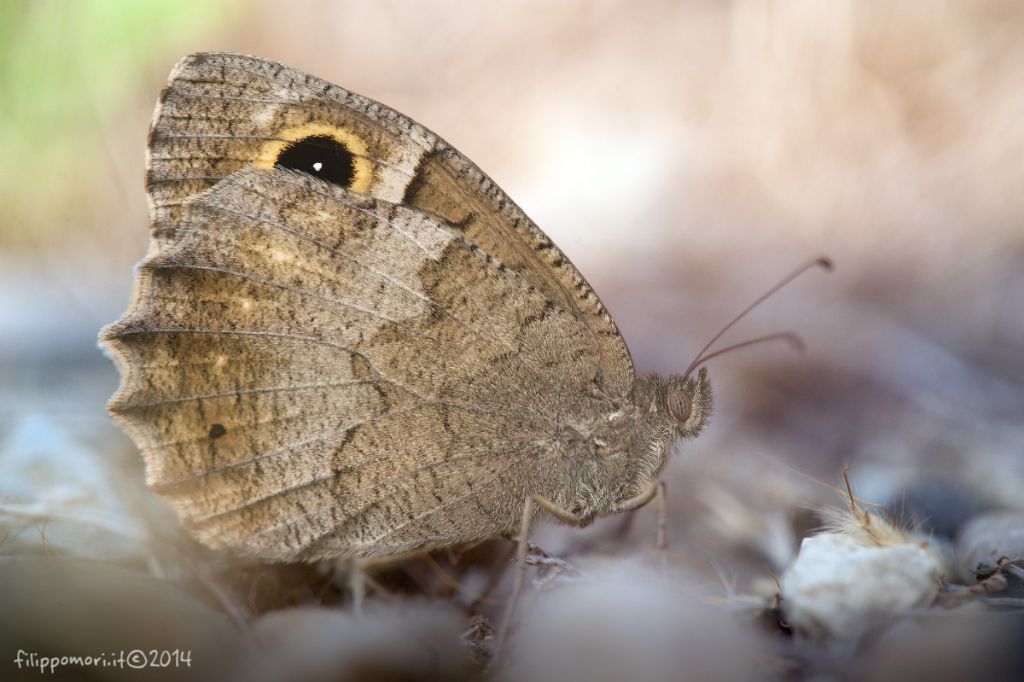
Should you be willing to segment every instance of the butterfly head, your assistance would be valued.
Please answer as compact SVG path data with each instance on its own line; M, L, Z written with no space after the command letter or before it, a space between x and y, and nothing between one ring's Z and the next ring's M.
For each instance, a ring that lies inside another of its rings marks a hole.
M693 437L700 433L709 419L712 406L711 388L706 369L702 368L695 376L672 376L663 382L658 397L659 411L663 411L677 437Z

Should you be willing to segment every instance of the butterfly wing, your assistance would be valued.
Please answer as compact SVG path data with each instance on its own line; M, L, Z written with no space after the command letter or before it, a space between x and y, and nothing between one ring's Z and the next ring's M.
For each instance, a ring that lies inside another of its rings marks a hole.
M147 184L152 210L152 228L158 242L173 238L184 200L249 164L269 169L283 146L300 136L339 129L366 170L357 190L381 199L426 210L453 226L484 251L518 273L557 306L570 312L586 326L600 352L603 387L612 396L631 392L635 376L629 351L608 311L575 266L491 179L441 138L409 118L377 102L285 66L254 57L221 53L198 53L185 58L176 66L161 96L150 133Z
M530 249L544 235L531 223L492 218L508 237L491 237L508 256L498 257L475 238L487 232L478 219L453 222L442 179L463 194L473 186L455 167L464 163L476 184L491 182L437 138L395 112L307 76L255 58L197 54L180 64L163 96L151 137L148 184L153 207L154 250L140 267L134 300L126 316L103 332L124 379L109 408L145 453L149 485L170 500L191 530L207 544L267 560L386 555L485 538L514 530L523 498L532 491L554 496L560 464L549 444L562 415L585 411L588 387L597 377L607 385L633 373L623 342L619 366L609 366L608 337L594 332L602 314L584 312L589 296L569 297L560 279L576 272L567 261L546 268L563 273L550 279L532 272L558 249ZM331 131L369 165L345 188L274 166L272 161L291 140ZM479 188L473 204L482 216L490 194Z

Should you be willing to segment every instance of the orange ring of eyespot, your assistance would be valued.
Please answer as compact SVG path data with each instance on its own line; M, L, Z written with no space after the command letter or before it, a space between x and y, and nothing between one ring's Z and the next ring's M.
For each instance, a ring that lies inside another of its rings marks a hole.
M350 131L336 126L316 123L310 123L304 125L286 129L277 133L274 139L265 143L253 163L257 167L267 169L274 167L280 154L289 144L311 136L329 136L345 146L353 156L354 176L347 189L357 192L366 193L373 179L373 168L367 154L368 150L364 140Z

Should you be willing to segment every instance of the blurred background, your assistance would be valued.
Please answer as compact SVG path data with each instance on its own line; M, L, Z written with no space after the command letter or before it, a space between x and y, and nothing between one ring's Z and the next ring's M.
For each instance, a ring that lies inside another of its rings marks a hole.
M157 548L178 529L147 489L134 446L106 420L103 406L118 384L115 369L96 346L96 333L126 309L133 273L149 242L143 176L147 123L160 88L177 59L196 50L241 51L280 61L390 105L438 133L492 176L575 262L613 313L641 371L679 372L726 321L791 268L822 253L836 260L835 274L808 274L750 315L724 342L790 329L806 339L805 355L768 345L719 358L709 367L716 392L716 417L705 436L683 446L668 470L673 537L698 562L713 562L742 577L785 566L800 538L791 521L805 507L836 497L830 489L847 463L858 493L951 537L970 510L1024 506L1024 40L1024 7L1011 0L888 3L881 0L495 3L296 0L289 3L193 0L1 0L0 5L0 494L5 554L95 559L168 577ZM722 514L726 500L744 499L750 519L784 519L754 529Z

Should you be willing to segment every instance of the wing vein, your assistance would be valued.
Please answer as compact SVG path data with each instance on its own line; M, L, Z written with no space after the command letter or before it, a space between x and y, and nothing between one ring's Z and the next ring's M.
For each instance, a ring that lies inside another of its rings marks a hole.
M233 390L215 393L181 396L161 400L134 402L122 407L122 409L141 409L194 401L215 399L225 397L239 397L249 395L280 393L325 388L333 388L374 383L378 382L393 383L386 379L379 377L375 379L363 380L354 380L338 382L327 382L307 384L260 387Z

